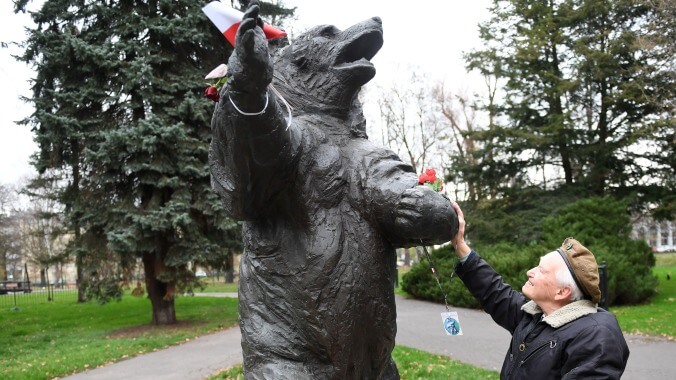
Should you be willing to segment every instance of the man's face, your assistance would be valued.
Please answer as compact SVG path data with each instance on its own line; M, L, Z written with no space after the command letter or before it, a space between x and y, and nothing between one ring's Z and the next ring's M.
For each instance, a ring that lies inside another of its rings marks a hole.
M538 266L531 269L527 272L528 279L522 288L522 293L529 298L538 304L551 302L555 300L555 295L560 288L555 275L557 271L565 264L557 252L551 252L541 258Z

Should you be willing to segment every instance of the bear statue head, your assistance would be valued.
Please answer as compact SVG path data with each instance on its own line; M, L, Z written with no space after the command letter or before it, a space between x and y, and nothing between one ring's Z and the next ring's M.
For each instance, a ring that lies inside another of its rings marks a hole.
M292 44L278 49L274 55L274 85L297 112L320 112L343 118L355 112L354 106L358 106L357 98L360 88L375 76L375 67L370 61L380 49L383 43L382 21L377 16L342 31L333 26L327 25L314 27L295 39Z

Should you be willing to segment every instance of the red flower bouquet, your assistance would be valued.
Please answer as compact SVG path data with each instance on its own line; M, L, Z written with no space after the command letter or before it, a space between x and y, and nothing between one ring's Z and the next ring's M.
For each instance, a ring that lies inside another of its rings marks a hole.
M421 185L425 185L438 192L443 191L443 184L441 180L436 176L436 172L433 168L428 168L421 174L420 174L418 183Z

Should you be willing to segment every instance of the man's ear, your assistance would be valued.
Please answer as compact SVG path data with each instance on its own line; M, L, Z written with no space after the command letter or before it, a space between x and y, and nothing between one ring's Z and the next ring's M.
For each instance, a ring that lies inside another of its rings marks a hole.
M570 286L565 286L558 289L555 295L555 300L570 300L570 299L572 295L572 290Z

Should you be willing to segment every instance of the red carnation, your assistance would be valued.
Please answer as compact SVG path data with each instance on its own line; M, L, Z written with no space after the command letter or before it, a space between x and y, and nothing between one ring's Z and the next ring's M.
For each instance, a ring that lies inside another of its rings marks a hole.
M429 182L435 182L436 180L436 172L434 169L430 168L429 168L425 170L425 174L427 175Z
M219 102L220 96L217 88L213 86L210 86L206 88L205 92L205 96L215 102Z
M418 183L429 187L438 192L443 190L443 184L441 180L436 177L436 171L431 168L427 168L424 172L419 175L419 179Z

